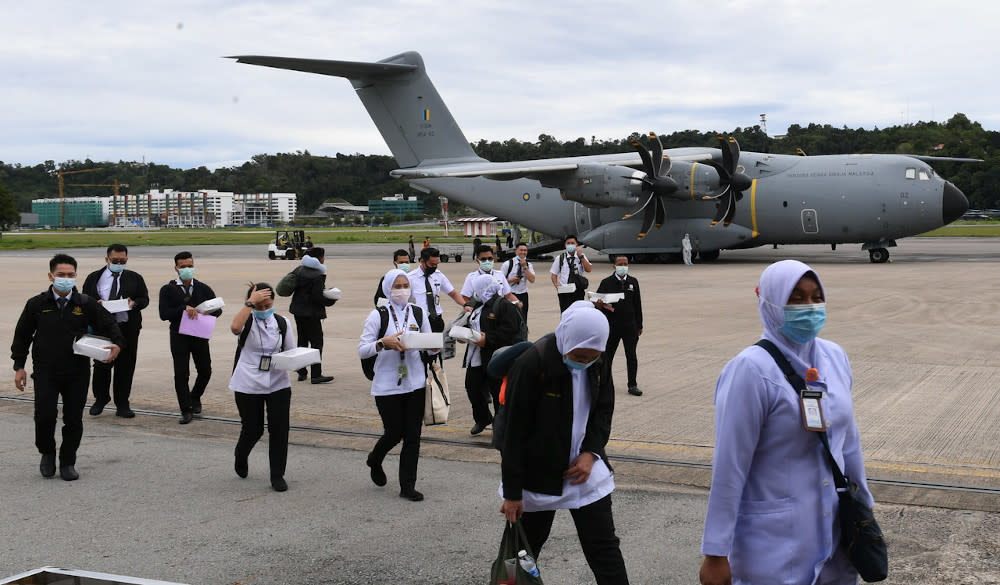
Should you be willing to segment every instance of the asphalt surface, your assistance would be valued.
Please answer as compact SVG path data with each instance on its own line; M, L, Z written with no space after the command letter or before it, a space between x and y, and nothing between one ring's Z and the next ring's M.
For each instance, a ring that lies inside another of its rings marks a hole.
M31 392L17 393L10 372L0 389L0 566L7 575L50 564L194 584L321 583L484 583L502 530L496 493L499 475L496 453L484 447L489 435L470 439L471 416L457 359L446 362L453 402L449 424L426 428L417 486L428 498L418 505L399 498L393 487L374 488L363 459L381 425L356 358L357 337L375 286L397 245L328 245L329 283L346 291L325 322L324 368L337 377L331 385L293 383L292 424L343 431L339 434L293 430L286 494L271 492L266 473L266 443L254 450L250 478L240 481L231 469L236 433L236 411L227 382L235 341L221 326L212 342L215 374L204 399L205 419L177 426L166 329L155 313L157 289L172 276L173 248L132 248L129 266L145 275L155 305L145 312L132 405L140 415L131 421L114 417L112 408L86 420L76 483L41 479L32 442ZM752 291L762 269L771 261L794 256L815 266L826 287L831 320L822 335L845 346L854 368L856 409L870 477L1000 488L1000 370L997 366L1000 239L934 239L903 240L889 264L873 265L858 247L792 247L725 252L717 263L697 265L634 265L632 272L642 283L646 329L639 345L641 398L619 392L609 455L705 465L711 459L713 383L722 366L761 332ZM999 583L1000 577L1000 498L995 495L873 485L879 518L891 542L891 583ZM633 583L696 583L699 542L709 477L704 468L623 462L616 466L615 514ZM275 282L296 263L265 260L263 245L193 247L198 275L228 301L224 325L250 280ZM0 253L8 312L0 321L0 337L9 339L25 298L44 289L50 249ZM567 513L561 514L539 562L547 583L592 583ZM541 279L531 289L530 331L534 338L554 328L559 312L542 263L535 263ZM103 264L104 249L69 250L80 262L80 279ZM442 269L458 287L472 263L442 264ZM598 256L591 283L612 272L605 258ZM624 376L624 358L618 355L615 373ZM287 310L287 299L278 300L279 313Z

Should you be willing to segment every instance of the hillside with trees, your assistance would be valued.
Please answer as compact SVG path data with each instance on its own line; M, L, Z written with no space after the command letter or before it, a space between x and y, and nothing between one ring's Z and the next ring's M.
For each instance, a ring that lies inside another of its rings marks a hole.
M297 192L300 211L311 214L324 200L340 198L359 205L393 193L408 193L405 182L388 175L396 166L393 157L381 155L339 154L333 157L312 156L307 150L293 153L258 154L242 165L211 170L204 167L183 170L153 163L76 161L72 160L57 164L50 160L34 166L9 165L0 161L0 194L0 210L30 211L30 200L58 196L55 171L104 167L74 180L67 176L66 196L108 196L111 188L73 186L72 183L109 184L115 180L130 186L121 193L143 193L150 189L198 190L209 189L239 193ZM793 155L798 148L810 155L858 153L892 153L985 159L983 163L933 163L936 170L967 194L972 208L1000 208L1000 132L988 131L959 112L944 123L924 122L871 130L813 124L806 126L792 125L782 138L767 136L758 125L723 133L735 136L743 149ZM548 134L540 134L536 142L481 140L471 145L481 157L497 162L527 159L629 152L633 137L645 143L647 138L635 134L616 140L577 139L563 142ZM665 148L701 146L717 147L716 132L687 130L660 135ZM437 201L426 206L428 215L438 213Z

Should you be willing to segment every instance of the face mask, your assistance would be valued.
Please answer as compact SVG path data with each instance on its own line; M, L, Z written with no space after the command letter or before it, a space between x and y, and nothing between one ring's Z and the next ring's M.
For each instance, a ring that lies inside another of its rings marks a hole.
M564 364L572 370L580 371L585 370L598 360L596 360L586 363L580 363L572 360L564 356L563 360Z
M566 252L572 255L575 251L577 246L574 244L567 244L566 247Z
M407 263L400 263L396 265L396 268L404 272L409 272L410 270L410 265Z
M481 260L480 263L480 269L484 272L490 272L493 270L494 260Z
M108 264L108 267L111 272L116 273L120 273L124 271L125 269L125 265L123 264L115 264L111 263L113 264Z
M424 272L426 276L429 276L433 274L437 270L437 266L432 267L428 266L424 268Z
M826 320L826 313L825 302L816 304L796 305L787 305L783 306L784 316L784 323L779 330L792 341L799 343L807 343L816 337L825 324Z
M410 290L408 287L403 289L394 289L390 290L390 298L394 303L401 304L405 304L409 300L410 296Z
M195 273L195 267L186 267L178 269L179 278L183 281L187 281L192 279Z
M64 293L68 293L74 288L75 284L75 278L70 278L54 277L53 286L58 292Z
M616 266L615 268L615 272L617 276L621 277L625 277L628 273L629 266Z
M253 310L252 312L254 317L261 320L265 320L269 318L275 311L274 307L266 310Z

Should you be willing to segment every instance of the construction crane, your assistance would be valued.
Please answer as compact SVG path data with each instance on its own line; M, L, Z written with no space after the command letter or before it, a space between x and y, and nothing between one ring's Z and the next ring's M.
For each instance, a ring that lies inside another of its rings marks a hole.
M60 228L65 228L65 203L64 188L66 185L64 179L64 175L84 173L104 170L103 166L98 168L84 169L71 171L61 170L57 171L58 179L58 188L60 204ZM69 186L94 187L104 187L109 186L114 188L114 194L116 198L119 194L119 187L129 187L128 184L119 183L117 179L113 179L113 183L109 184L69 184Z

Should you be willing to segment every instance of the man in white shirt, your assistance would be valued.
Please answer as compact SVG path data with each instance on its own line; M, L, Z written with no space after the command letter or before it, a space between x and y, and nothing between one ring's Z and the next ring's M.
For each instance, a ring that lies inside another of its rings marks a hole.
M558 293L560 312L565 311L573 302L584 299L586 286L582 284L581 269L586 272L591 272L593 266L580 250L576 235L568 235L565 239L565 252L561 254L554 260L550 271L552 284L556 289L567 284L576 284L576 291L566 293Z
M484 244L476 247L476 261L479 267L478 269L468 274L463 284L461 294L464 298L466 303L473 297L473 288L472 283L476 276L480 274L489 274L493 276L500 288L498 295L504 297L512 302L520 308L522 303L512 294L510 284L501 272L493 269L494 263L494 253L492 247Z
M510 286L512 294L521 302L520 309L526 323L529 303L528 290L528 283L535 283L535 273L533 264L527 261L528 248L526 243L519 243L516 248L515 255L502 265L501 272Z
M445 275L437 270L440 262L440 253L438 249L433 247L426 247L421 250L418 268L411 271L407 274L410 284L411 293L417 305L425 310L433 332L443 332L445 324L442 316L443 310L440 304L440 298L442 294L448 295L460 306L464 305L466 301L453 286Z

